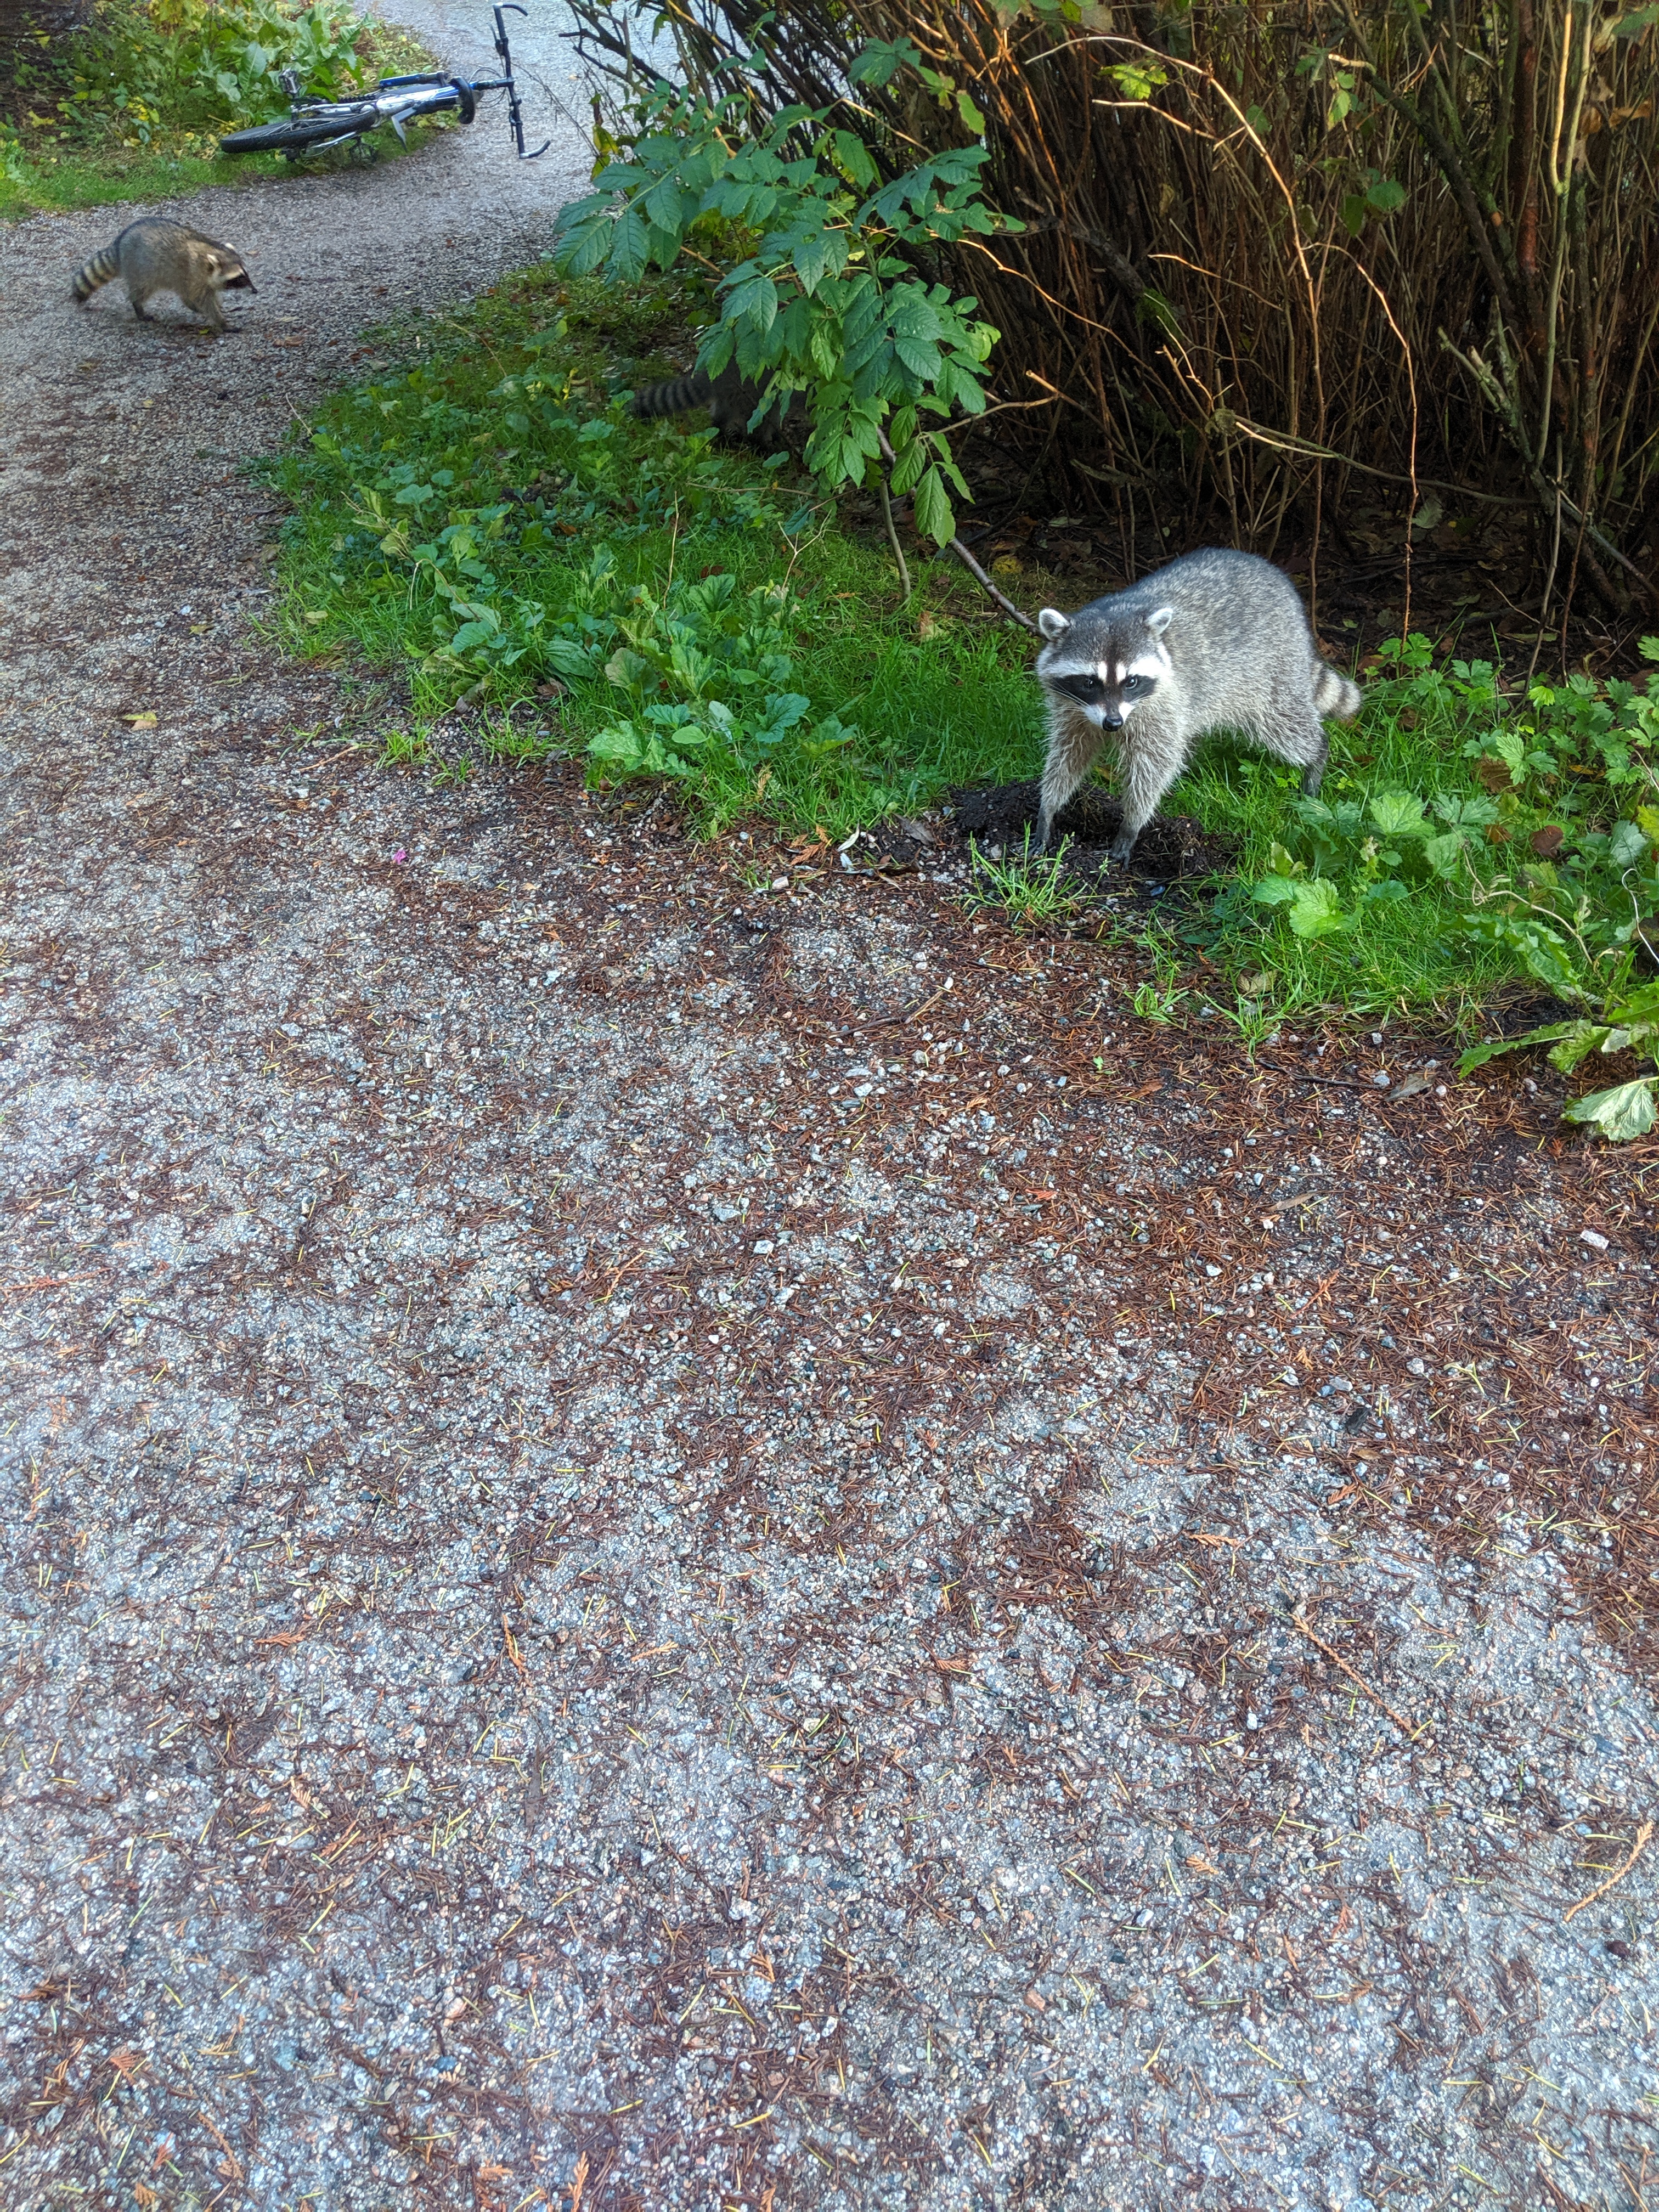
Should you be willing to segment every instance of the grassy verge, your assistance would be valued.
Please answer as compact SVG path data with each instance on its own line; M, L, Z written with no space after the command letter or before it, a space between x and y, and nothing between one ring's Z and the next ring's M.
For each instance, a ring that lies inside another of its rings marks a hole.
M289 640L309 652L354 651L409 672L418 722L465 696L485 711L483 744L519 754L605 746L595 772L622 775L654 763L684 783L700 827L711 835L753 807L788 830L843 836L875 816L924 806L952 782L1030 774L1041 739L1023 651L958 572L924 566L908 607L902 605L890 555L848 533L793 464L721 449L678 424L635 422L609 390L668 369L658 345L684 316L685 298L666 284L629 297L532 272L420 342L418 356L393 379L337 396L313 418L310 450L280 464L276 481L296 502L286 554ZM530 728L514 706L541 710Z
M921 810L952 786L1030 778L1042 763L1042 717L1025 637L1004 627L957 568L916 556L916 592L903 605L886 547L854 527L788 461L722 450L679 424L634 422L613 394L668 368L659 349L700 305L682 281L623 293L531 272L404 344L399 372L327 402L275 479L295 503L285 549L286 636L301 651L358 657L408 675L415 720L397 749L420 761L423 725L464 699L488 752L585 756L596 780L673 776L705 834L756 813L790 835L840 836L883 814ZM1166 802L1237 842L1237 873L1177 926L1269 1006L1340 1004L1370 1014L1431 1006L1463 1015L1515 977L1593 994L1632 952L1630 908L1659 912L1654 861L1659 696L1616 686L1510 696L1485 663L1435 664L1422 640L1409 640L1371 677L1360 721L1337 732L1322 801L1302 802L1291 772L1221 744L1205 754ZM1069 896L1007 864L981 888L1035 918L1060 919ZM1052 587L1031 574L1019 586L1034 604Z
M202 106L199 86L142 102L97 82L89 70L81 80L47 53L0 88L0 222L99 205L166 201L211 186L239 185L290 171L283 155L226 158L218 152L219 137L243 123L264 120L284 111L282 99L266 94L256 112L230 113L210 125L180 119ZM393 26L372 22L355 43L356 56L368 78L435 67L435 60L417 42ZM405 149L386 131L372 142L381 158L402 158ZM339 162L345 155L317 156L320 162Z

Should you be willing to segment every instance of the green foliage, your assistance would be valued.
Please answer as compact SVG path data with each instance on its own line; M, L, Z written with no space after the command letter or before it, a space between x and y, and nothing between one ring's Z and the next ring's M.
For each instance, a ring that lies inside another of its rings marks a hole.
M26 62L19 72L20 87L30 97L29 120L63 143L76 147L112 133L125 143L148 148L161 133L207 134L286 113L289 98L276 80L282 69L297 70L309 94L332 99L358 87L367 72L361 50L368 20L334 0L313 0L299 9L267 0L110 0L90 27L62 48L44 49L32 74Z
M1022 650L955 573L927 574L909 614L896 611L884 555L842 534L826 502L779 456L768 462L668 422L640 423L603 386L619 355L651 348L666 313L689 311L681 278L625 290L586 279L560 289L545 271L475 306L439 355L414 332L409 365L325 403L306 446L274 471L300 509L289 532L287 635L302 651L357 653L409 668L418 724L465 697L487 720L483 748L523 758L555 750L581 755L598 781L658 775L676 780L694 823L709 832L756 808L795 830L823 826L839 836L889 811L921 808L951 781L1000 780L1029 771L1041 712ZM409 736L407 758L424 762L420 738Z
M1590 1054L1609 1055L1627 1053L1654 1060L1656 1072L1578 1097L1563 1109L1565 1120L1597 1128L1611 1141L1627 1141L1645 1133L1655 1125L1655 1089L1659 1086L1659 981L1650 981L1634 988L1613 993L1596 1015L1539 1027L1516 1039L1491 1041L1464 1054L1458 1073L1463 1076L1501 1054L1549 1043L1551 1064L1570 1074Z
M295 8L277 0L157 0L148 8L132 0L111 0L88 30L64 41L27 37L7 58L0 87L0 112L9 104L14 122L0 122L0 218L44 210L163 198L281 171L281 156L246 156L240 164L218 155L219 137L232 127L285 113L289 98L276 79L283 69L298 69L310 91L343 95L380 74L432 67L434 58L396 27L369 21L334 0Z
M1020 853L994 859L975 845L967 902L970 911L998 910L1017 928L1048 927L1076 921L1086 911L1087 901L1083 888L1067 867L1063 851L1049 857L1034 857L1030 851L1030 831L1027 831Z
M659 85L638 102L627 155L607 162L590 194L565 209L555 259L563 270L631 283L650 268L670 268L692 237L716 228L753 243L720 282L720 316L705 334L698 365L715 376L732 361L774 400L795 391L811 394L813 428L805 459L826 490L862 483L886 457L892 495L912 494L918 529L944 546L956 532L951 493L969 496L940 422L985 409L986 363L999 333L972 316L976 303L917 273L916 257L965 237L1012 228L988 212L978 196L983 146L948 149L885 182L860 139L833 122L835 109L791 106L755 126L752 100L743 89L708 101ZM908 55L884 46L864 49L853 69L872 82Z

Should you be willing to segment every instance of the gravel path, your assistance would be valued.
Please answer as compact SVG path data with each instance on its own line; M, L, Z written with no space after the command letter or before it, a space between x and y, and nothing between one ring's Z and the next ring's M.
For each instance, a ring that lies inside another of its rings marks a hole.
M388 304L434 306L533 252L580 158L515 172L482 125L405 167L205 196L190 218L244 247L263 288L223 345L67 304L68 273L113 228L108 216L38 220L0 237L5 938L4 1447L0 2199L19 2206L853 2208L1639 2207L1655 2201L1653 1705L1652 1161L1566 1148L1520 1073L1443 1093L1433 1044L1288 1037L1253 1072L1212 1021L1158 1028L1128 1012L1133 963L1080 942L1025 943L965 915L948 841L896 878L744 844L688 851L664 804L599 808L568 769L484 770L461 793L382 771L365 696L261 644L264 523L229 463L271 445Z

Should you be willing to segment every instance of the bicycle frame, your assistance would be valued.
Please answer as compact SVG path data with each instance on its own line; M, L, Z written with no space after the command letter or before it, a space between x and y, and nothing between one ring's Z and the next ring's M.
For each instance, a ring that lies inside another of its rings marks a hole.
M290 110L291 119L301 124L308 116L321 119L337 108L345 125L337 135L312 141L304 150L310 154L361 141L389 122L402 144L407 144L406 124L422 115L455 110L466 125L474 121L478 94L501 90L507 94L508 118L518 160L534 161L547 152L550 139L532 153L526 150L521 104L515 82L504 11L526 15L529 11L516 0L498 0L493 9L495 26L495 50L504 72L498 79L470 82L429 72L380 79L373 95L350 102L296 101Z

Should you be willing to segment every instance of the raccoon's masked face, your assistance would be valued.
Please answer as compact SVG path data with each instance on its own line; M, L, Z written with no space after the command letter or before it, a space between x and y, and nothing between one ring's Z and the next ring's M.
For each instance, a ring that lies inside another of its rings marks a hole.
M238 289L258 290L240 257L216 254L210 257L210 280L216 290Z
M1164 607L1149 616L1139 636L1113 633L1086 639L1076 636L1073 624L1056 611L1044 608L1038 616L1039 628L1050 642L1037 663L1041 678L1050 690L1066 695L1094 726L1111 732L1121 729L1133 710L1151 697L1172 665L1161 641L1174 611Z

